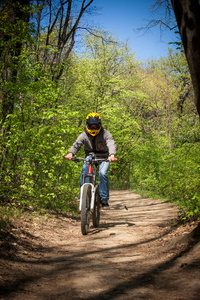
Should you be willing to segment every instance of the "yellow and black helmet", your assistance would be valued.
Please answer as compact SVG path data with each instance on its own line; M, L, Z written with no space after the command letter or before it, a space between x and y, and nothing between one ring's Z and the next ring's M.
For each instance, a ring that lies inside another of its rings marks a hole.
M100 132L101 128L101 118L99 114L97 113L91 113L87 115L86 120L86 129L90 135L95 136Z

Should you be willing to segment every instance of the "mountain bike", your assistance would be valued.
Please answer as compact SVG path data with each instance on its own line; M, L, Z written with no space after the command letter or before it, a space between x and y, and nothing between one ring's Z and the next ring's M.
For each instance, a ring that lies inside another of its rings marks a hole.
M80 197L79 210L81 213L81 231L83 235L87 235L89 231L90 219L92 215L92 217L93 227L98 227L99 226L101 205L99 191L99 183L97 183L97 173L99 164L104 161L108 161L108 159L102 158L96 158L94 154L93 155L92 153L91 158L83 158L75 157L71 160L77 162L84 161L89 162L88 173L83 175L82 181L82 185L80 189ZM86 183L85 180L88 176L89 179L89 183Z

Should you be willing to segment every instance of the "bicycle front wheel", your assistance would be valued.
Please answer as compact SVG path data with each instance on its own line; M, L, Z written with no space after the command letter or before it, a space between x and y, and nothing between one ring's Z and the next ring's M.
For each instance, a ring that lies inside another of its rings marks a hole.
M89 231L90 215L90 209L91 191L91 185L89 184L85 184L83 188L82 198L81 213L81 231L83 235L87 235Z
M94 227L98 227L99 226L100 218L100 203L99 188L99 183L98 185L95 192L94 210L92 214L92 218L93 224Z

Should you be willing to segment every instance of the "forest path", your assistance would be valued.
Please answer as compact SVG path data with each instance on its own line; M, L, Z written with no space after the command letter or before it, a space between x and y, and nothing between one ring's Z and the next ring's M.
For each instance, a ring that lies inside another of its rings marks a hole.
M87 236L82 235L80 229L80 218L61 216L43 220L35 217L31 222L24 220L23 229L13 228L13 237L17 232L19 239L14 240L10 245L10 254L0 259L1 274L0 299L32 300L36 299L43 300L82 300L107 299L111 300L164 299L177 299L194 300L199 299L200 291L200 242L195 240L191 242L180 240L180 237L185 236L194 228L196 224L190 224L178 227L173 226L172 220L177 219L178 211L176 205L149 198L145 199L139 195L129 191L110 191L110 209L101 212L101 223L99 228L91 228Z

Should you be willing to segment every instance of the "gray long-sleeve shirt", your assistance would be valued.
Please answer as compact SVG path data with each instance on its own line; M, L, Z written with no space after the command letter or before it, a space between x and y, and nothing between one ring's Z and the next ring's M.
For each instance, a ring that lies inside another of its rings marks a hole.
M79 135L79 136L76 141L70 149L69 152L73 154L74 155L79 151L82 145L84 145L85 154L87 155L92 152L93 152L99 157L107 157L111 155L112 154L116 155L116 145L112 136L109 131L103 128L102 128L98 135L94 136L92 136L88 133L85 131Z

